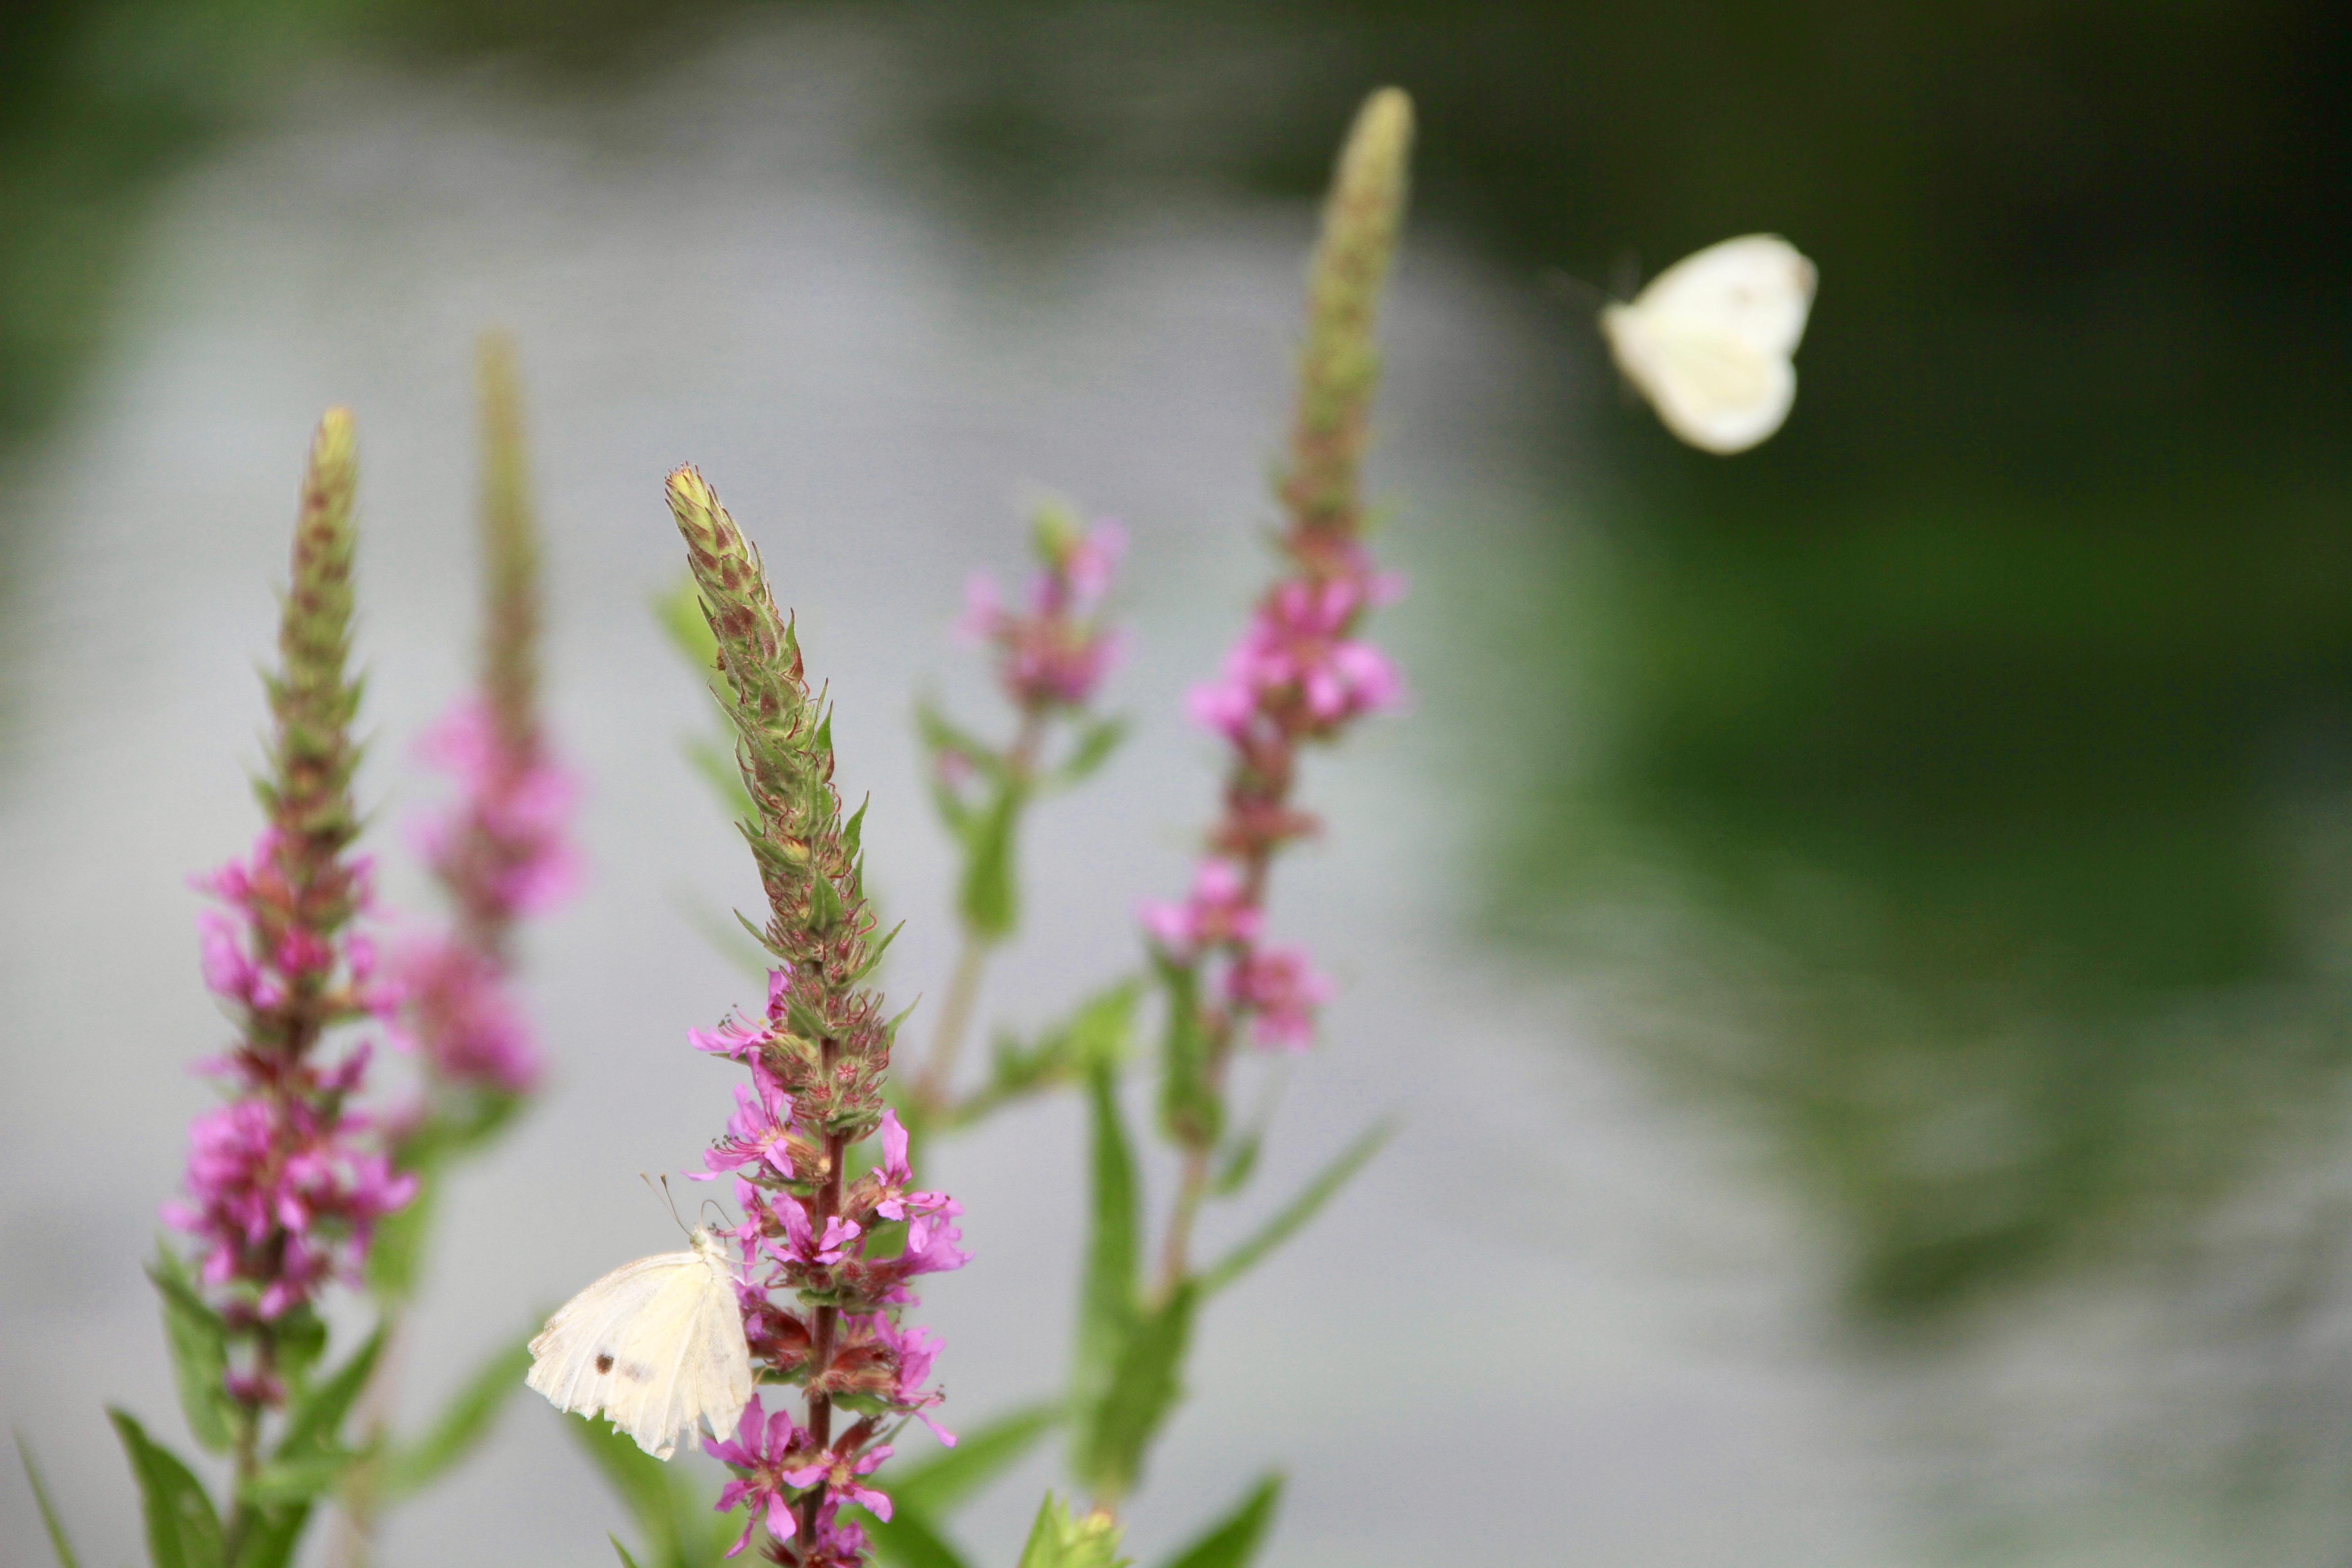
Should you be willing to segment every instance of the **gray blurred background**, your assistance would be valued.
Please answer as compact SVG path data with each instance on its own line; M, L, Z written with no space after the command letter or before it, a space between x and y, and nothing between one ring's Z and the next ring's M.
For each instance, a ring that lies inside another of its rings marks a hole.
M1269 566L1260 543L1315 195L1355 100L1392 79L1420 100L1419 202L1393 302L1372 483L1413 595L1379 623L1417 699L1309 772L1329 834L1281 873L1273 923L1341 978L1322 1048L1293 1073L1261 1202L1391 1110L1406 1132L1312 1230L1214 1310L1129 1536L1151 1556L1279 1462L1293 1475L1271 1565L1460 1561L1682 1565L2341 1563L2352 1557L2345 1113L2352 725L2344 14L2320 5L2012 5L1941 17L1831 0L1783 6L692 5L115 4L18 5L0 18L0 1387L93 1562L139 1551L134 1503L100 1406L121 1401L177 1433L143 1255L224 1031L196 978L187 876L248 840L260 691L300 453L321 405L352 404L362 437L362 634L381 840L434 795L406 748L466 679L472 632L470 339L499 324L522 344L552 580L551 703L587 779L588 894L531 934L529 990L557 1063L552 1092L454 1193L406 1373L411 1414L580 1283L675 1237L636 1173L689 1166L725 1113L728 1076L682 1042L754 989L696 934L696 914L757 897L746 857L674 744L707 714L646 608L679 568L659 479L696 460L757 538L837 699L844 784L872 794L873 875L903 936L886 976L896 997L943 986L950 863L920 793L907 713L919 688L990 710L946 627L971 567L1018 570L1023 505L1046 489L1128 523L1133 658L1112 689L1138 732L1100 784L1046 809L1029 842L1026 931L987 996L991 1019L1035 1024L1135 957L1134 901L1179 889L1216 759L1177 714ZM1574 278L1617 287L1701 244L1756 227L1789 233L1824 275L1790 428L1731 462L1683 451L1616 390ZM939 1152L978 1261L928 1291L953 1426L1060 1382L1081 1199L1075 1108L1046 1102ZM390 1524L387 1563L594 1563L622 1518L539 1401L519 1402L475 1466ZM969 1516L977 1554L1008 1563L1054 1463L1045 1455ZM0 1482L0 1555L36 1560L30 1496ZM429 912L430 895L395 855L388 901Z

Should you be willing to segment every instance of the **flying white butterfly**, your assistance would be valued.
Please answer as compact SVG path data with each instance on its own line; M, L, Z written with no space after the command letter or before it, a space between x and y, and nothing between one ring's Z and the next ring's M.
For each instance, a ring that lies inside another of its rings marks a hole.
M1704 450L1727 456L1751 447L1773 434L1785 420L1795 396L1796 378L1791 358L1804 330L1817 279L1815 267L1783 238L1760 233L1730 239L1697 251L1661 273L1630 303L1611 304L1600 319L1619 366L1678 437Z
M692 1231L690 1250L650 1256L623 1266L589 1285L555 1313L528 1346L535 1360L526 1382L562 1411L604 1415L653 1457L666 1460L701 1421L721 1438L734 1426L754 1387L729 1249L718 1230L706 1225Z

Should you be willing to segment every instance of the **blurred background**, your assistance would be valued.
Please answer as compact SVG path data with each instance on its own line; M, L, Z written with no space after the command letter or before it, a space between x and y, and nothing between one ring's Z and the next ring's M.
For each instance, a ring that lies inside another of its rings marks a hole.
M750 993L693 922L755 892L746 858L672 743L706 715L646 606L679 569L658 481L695 459L757 537L839 700L843 763L894 916L893 994L940 987L950 866L924 806L906 714L920 686L987 711L945 630L969 568L1015 566L1024 499L1048 488L1128 522L1135 655L1114 689L1138 736L1091 792L1049 807L1029 846L1028 931L987 997L992 1018L1034 1024L1134 957L1133 902L1178 889L1214 761L1177 716L1255 584L1314 201L1353 104L1391 80L1414 94L1423 127L1371 479L1412 595L1381 622L1418 700L1309 774L1330 831L1279 879L1274 924L1342 977L1322 1048L1292 1076L1269 1195L1391 1110L1407 1131L1320 1223L1213 1313L1129 1542L1160 1552L1278 1461L1294 1478L1269 1564L2323 1564L2352 1560L2352 1164L2345 1119L2352 1047L2351 10L2308 1L1873 5L1052 3L630 5L620 0L23 0L0 10L0 1387L94 1561L139 1550L108 1399L178 1430L142 1258L207 1089L184 1068L223 1036L196 975L187 876L243 847L273 604L307 432L326 402L354 405L362 438L362 634L382 836L432 794L407 748L467 677L473 631L471 337L511 328L529 374L555 611L549 668L557 731L589 777L590 895L534 934L530 981L560 1079L520 1131L456 1191L408 1373L412 1410L579 1283L674 1236L635 1173L689 1165L728 1100L681 1037ZM1729 461L1682 449L1620 391L1591 322L1594 302L1705 243L1758 228L1794 238L1823 277L1789 427ZM1058 1384L1078 1223L1076 1115L1054 1101L940 1151L979 1262L928 1292L953 1415L971 1420ZM392 1521L388 1563L598 1562L622 1516L533 1400L464 1478ZM1053 1461L1043 1457L970 1517L974 1550L1008 1563ZM0 1485L11 1560L37 1552L30 1496Z

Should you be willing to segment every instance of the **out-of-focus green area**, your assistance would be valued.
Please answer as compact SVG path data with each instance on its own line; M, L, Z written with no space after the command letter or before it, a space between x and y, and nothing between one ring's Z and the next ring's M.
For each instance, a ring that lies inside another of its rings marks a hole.
M935 85L902 131L953 170L951 202L1004 244L1080 243L1092 210L1202 184L1303 195L1321 184L1334 129L1369 84L1399 81L1421 105L1420 224L1447 227L1536 291L1552 268L1599 279L1753 227L1789 233L1824 275L1792 423L1765 449L1727 462L1696 457L1643 423L1560 523L1570 563L1532 639L1488 655L1510 701L1574 710L1561 750L1497 800L1489 879L1497 925L1623 995L1628 1042L1774 1132L1790 1171L1851 1247L1853 1300L1880 1320L1913 1320L2168 1231L2265 1165L2336 1134L2352 772L2352 323L2344 196L2352 186L2352 11L2318 3L1731 5L1690 0L1517 7L1397 2L1369 5L895 4L832 9L887 19ZM317 56L424 70L494 58L538 90L593 92L724 37L746 6L566 0L38 0L0 11L0 445L26 441L74 395L162 182L270 106ZM1591 354L1585 307L1561 305L1561 351Z

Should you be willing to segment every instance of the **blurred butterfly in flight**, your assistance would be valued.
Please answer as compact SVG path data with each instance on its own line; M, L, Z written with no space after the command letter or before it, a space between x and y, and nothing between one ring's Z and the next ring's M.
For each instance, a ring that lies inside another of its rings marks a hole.
M1660 274L1629 303L1612 303L1599 318L1618 365L1674 434L1691 446L1723 456L1746 450L1775 433L1790 413L1797 385L1791 357L1802 336L1815 289L1816 271L1811 262L1779 236L1759 234L1726 240L1687 257Z

